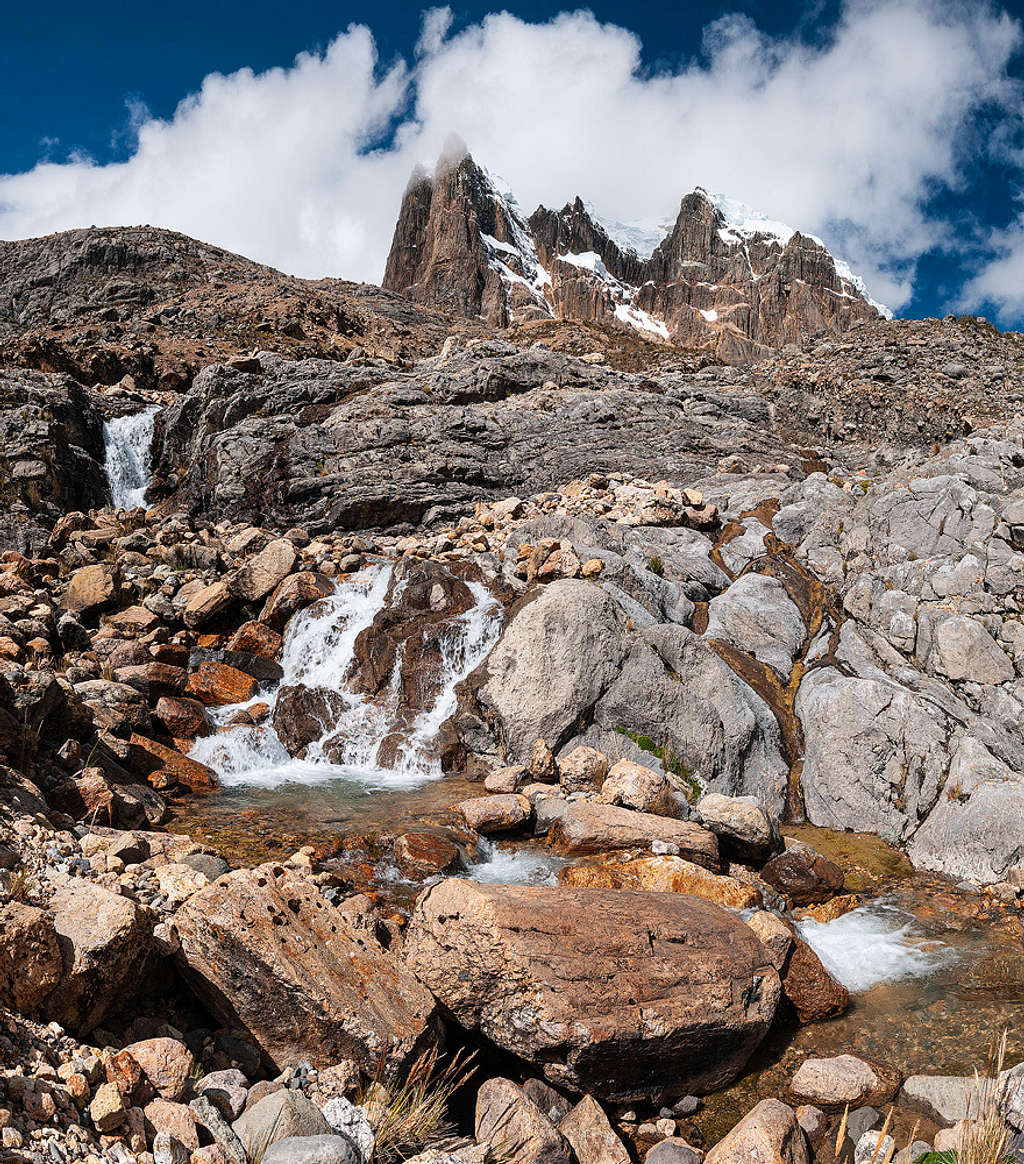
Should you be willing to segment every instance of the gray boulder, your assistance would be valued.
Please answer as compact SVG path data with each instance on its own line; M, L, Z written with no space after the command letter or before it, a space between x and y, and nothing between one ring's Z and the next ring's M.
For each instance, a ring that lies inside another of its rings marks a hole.
M724 642L772 667L784 677L788 678L793 662L805 639L806 629L799 611L780 579L752 572L743 575L709 603L706 637Z
M359 1164L361 1157L350 1140L341 1135L313 1135L283 1138L274 1141L262 1156L262 1164Z

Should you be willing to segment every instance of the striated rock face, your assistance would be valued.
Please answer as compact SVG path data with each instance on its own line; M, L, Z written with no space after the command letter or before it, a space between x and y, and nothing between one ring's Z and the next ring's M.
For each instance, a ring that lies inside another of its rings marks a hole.
M482 316L491 326L506 327L520 304L537 299L525 285L516 286L516 281L535 282L540 271L526 224L513 201L499 194L489 177L466 155L441 157L432 177L418 170L412 177L404 198L381 285L386 289L405 293L412 299L462 316Z
M495 1044L540 1067L550 1081L608 1100L628 1100L711 1090L732 1080L768 1030L780 995L779 979L750 930L723 908L682 895L585 889L487 885L451 879L425 891L417 901L406 943L406 963L465 1028L477 1029Z
M351 1057L372 1071L382 1057L390 1070L407 1066L437 1038L436 1008L428 993L376 943L350 929L342 914L331 906L305 877L267 866L230 873L190 898L176 914L182 969L200 997L229 1024L249 1030L269 1061L281 1067L313 1054L322 1067Z
M441 158L432 176L418 169L406 189L382 286L449 311L483 318L494 327L544 317L629 327L681 346L709 348L724 360L745 360L818 334L838 334L879 314L854 276L836 262L820 242L698 188L682 199L674 225L651 253L639 253L624 242L621 246L579 197L556 212L541 206L526 221L511 198L465 152Z

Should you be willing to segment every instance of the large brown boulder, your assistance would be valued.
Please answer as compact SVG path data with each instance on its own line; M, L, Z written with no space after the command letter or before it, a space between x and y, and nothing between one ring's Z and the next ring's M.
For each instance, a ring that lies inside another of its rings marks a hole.
M108 563L100 563L79 568L72 577L65 593L63 605L68 611L87 616L116 604L121 584L120 574L116 566Z
M228 587L235 595L248 602L255 602L263 599L289 576L294 568L297 555L291 542L283 538L272 541L261 551L249 560L228 582Z
M448 879L426 890L417 900L405 946L406 963L465 1028L478 1030L495 1044L538 1066L551 1081L608 1100L632 1100L710 1091L733 1080L769 1028L782 988L752 932L735 916L704 900L677 894L484 884Z
M558 880L561 885L593 888L626 889L691 894L730 908L740 909L757 908L761 905L761 895L757 888L728 876L718 875L682 858L667 855L653 856L648 855L625 860L602 860L589 864L581 863L569 865L559 870Z
M549 843L561 851L569 853L594 853L621 849L650 848L651 842L656 840L677 846L679 856L717 872L720 866L717 839L714 834L697 824L611 805L587 801L571 802L564 814L552 827Z
M768 861L761 870L762 879L787 896L797 905L809 905L826 901L843 890L845 873L839 867L803 842L793 844L784 852Z
M794 936L792 949L782 972L783 992L795 1009L799 1020L804 1023L820 1021L837 1016L845 1012L849 1005L850 998L848 990L833 978L811 947L800 938Z
M144 980L144 970L152 948L151 928L146 912L130 900L85 880L74 880L61 887L51 900L55 929L61 949L63 965L60 983L46 1001L47 1016L85 1036L106 1017L129 1002Z
M193 896L174 915L181 945L178 957L181 969L201 999L229 1026L247 1029L269 1061L281 1069L305 1057L322 1066L353 1058L372 1071L382 1057L390 1069L406 1066L438 1037L437 1009L432 998L407 970L363 932L354 930L341 912L328 903L310 879L270 864L259 868L233 871Z

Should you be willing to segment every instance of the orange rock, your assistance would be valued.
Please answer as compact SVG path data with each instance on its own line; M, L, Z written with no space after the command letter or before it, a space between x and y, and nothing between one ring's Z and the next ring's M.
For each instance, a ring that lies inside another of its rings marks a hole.
M250 621L242 624L228 642L227 647L229 651L246 653L269 659L276 659L281 649L283 640L281 635L265 624L257 621Z
M260 683L251 676L240 670L226 664L210 661L203 661L198 669L189 676L186 691L208 705L223 705L243 702L251 698L256 692Z
M846 894L834 898L828 902L797 911L796 916L802 919L810 918L823 923L831 922L858 907L860 898L855 894Z
M217 649L222 645L224 636L220 634L207 633L197 636L197 647L204 649Z
M208 791L217 787L217 778L213 770L183 755L178 751L133 732L129 742L132 762L140 769L152 774L162 771L172 774L174 778L194 791ZM151 776L150 783L154 784Z
M641 890L690 894L731 908L742 909L761 907L761 896L757 889L727 876L716 875L697 865L676 856L663 855L639 858L619 863L609 862L568 866L559 871L559 884L578 887Z
M179 740L193 740L197 737L209 734L210 729L203 704L195 700L164 695L159 698L153 713L153 718L169 735Z

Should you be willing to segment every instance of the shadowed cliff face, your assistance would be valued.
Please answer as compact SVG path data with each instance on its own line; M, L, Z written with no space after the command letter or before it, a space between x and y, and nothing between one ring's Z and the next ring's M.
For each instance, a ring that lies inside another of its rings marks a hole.
M441 163L433 177L417 171L406 192L382 286L441 309L481 317L498 328L544 317L577 322L611 322L681 346L711 349L717 357L733 361L757 358L778 347L814 336L842 334L855 320L871 320L879 314L819 241L800 233L776 229L778 224L731 223L715 199L699 189L683 198L673 227L649 257L618 243L578 197L558 211L540 207L526 220L510 196L503 193L468 155L456 163Z

